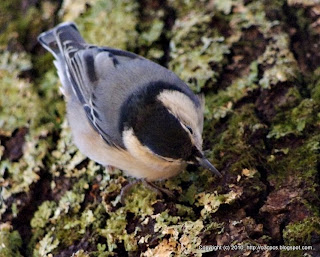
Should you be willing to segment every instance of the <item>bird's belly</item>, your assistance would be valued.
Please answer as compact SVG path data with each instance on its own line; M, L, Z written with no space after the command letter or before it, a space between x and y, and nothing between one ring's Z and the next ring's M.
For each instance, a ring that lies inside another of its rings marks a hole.
M118 168L124 171L127 175L139 178L145 178L150 181L165 179L177 175L183 167L180 163L170 163L163 160L163 164L155 163L150 163L146 164L140 160L134 157L129 152L108 145L96 131L91 126L88 121L85 113L81 105L76 101L68 101L67 108L68 121L72 131L74 142L81 152L93 160L105 166L110 165Z

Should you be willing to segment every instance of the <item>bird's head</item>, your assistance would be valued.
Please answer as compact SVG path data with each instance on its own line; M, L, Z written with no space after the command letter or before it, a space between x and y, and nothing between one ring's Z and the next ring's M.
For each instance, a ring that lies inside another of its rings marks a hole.
M156 157L169 163L176 162L200 165L218 175L221 176L219 172L204 156L202 150L203 109L202 100L191 91L183 90L176 86L162 82L153 82L146 86L141 87L141 89L131 95L123 105L121 109L121 115L119 127L123 136L123 142L127 149L143 161L150 162L150 158Z

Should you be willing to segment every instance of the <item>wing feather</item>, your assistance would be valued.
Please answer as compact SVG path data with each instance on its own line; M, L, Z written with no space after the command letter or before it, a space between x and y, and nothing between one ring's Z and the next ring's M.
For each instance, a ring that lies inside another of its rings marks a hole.
M99 105L96 101L103 101L100 97L96 97L95 90L98 85L98 78L95 67L95 57L103 52L104 62L109 62L113 64L97 68L104 71L102 72L106 74L113 72L121 62L132 59L139 58L137 55L123 51L110 48L97 47L68 40L61 42L61 37L59 37L60 33L58 32L57 34L62 50L66 65L67 74L71 82L72 88L76 96L83 106L88 119L90 123L93 127L101 136L105 140L107 144L119 147L124 147L122 141L121 136L118 131L113 130L112 132L113 136L110 136L110 119L107 121L105 114L100 111L96 106ZM108 83L104 83L106 88Z
M40 35L39 40L46 48L54 54L60 75L66 86L62 89L69 92L77 98L82 105L88 119L93 128L100 134L107 144L123 148L122 133L119 125L122 105L130 96L145 86L155 81L162 81L180 87L182 91L191 91L187 87L175 74L161 66L133 53L108 47L102 47L86 44L76 27L73 23L64 23L51 30Z

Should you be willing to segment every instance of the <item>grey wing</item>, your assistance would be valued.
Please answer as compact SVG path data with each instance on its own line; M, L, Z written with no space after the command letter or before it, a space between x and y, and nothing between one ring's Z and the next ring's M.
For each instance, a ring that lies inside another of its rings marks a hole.
M108 144L120 147L124 147L120 133L117 128L119 104L127 97L130 78L126 78L126 71L121 69L123 63L133 61L131 60L140 58L133 54L118 50L103 48L87 45L78 45L73 42L64 42L64 53L67 66L67 74L72 86L74 92L84 109L88 119L91 124Z
M103 130L104 134L112 135L112 138L119 146L124 147L121 133L120 124L121 108L123 103L132 95L138 92L142 88L153 82L160 81L176 85L183 91L191 91L174 73L155 63L132 53L115 49L103 47L95 49L100 52L94 56L94 65L95 77L98 78L93 89L92 94L93 115L97 117L95 125L98 126L99 131Z
M120 109L125 100L139 88L153 81L163 80L177 84L179 80L173 73L162 67L152 62L137 55L127 52L110 48L103 48L91 46L86 46L86 48L75 52L69 42L66 46L66 55L69 78L75 93L82 104L89 120L92 125L99 133L105 141L109 144L124 148L121 132L119 129Z
M104 87L103 94L108 94L108 88L110 84L106 85L102 85L99 75L99 70L103 70L107 73L116 65L118 64L118 60L113 57L113 55L100 48L86 44L76 27L74 23L67 22L60 24L54 28L39 35L38 40L46 49L52 53L56 60L54 62L58 72L62 85L61 89L66 97L76 98L82 105L89 121L93 127L109 145L115 145L122 146L120 136L116 135L109 129L104 110L100 110L97 106L96 102L103 102L103 95L96 93L97 87ZM121 59L126 58L131 58L135 54L128 54L124 57L120 54ZM99 60L98 68L94 60Z

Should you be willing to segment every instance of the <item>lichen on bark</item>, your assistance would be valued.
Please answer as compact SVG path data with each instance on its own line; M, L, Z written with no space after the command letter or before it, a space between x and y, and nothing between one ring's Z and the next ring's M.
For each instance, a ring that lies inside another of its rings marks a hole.
M231 0L177 0L148 1L144 0L102 0L60 1L39 0L35 1L4 1L0 6L0 65L0 256L195 256L316 256L320 250L319 208L320 100L319 2L310 0L235 1ZM176 195L174 199L158 196L147 187L139 183L132 187L123 202L120 196L121 189L133 180L117 170L111 172L83 156L73 144L65 115L65 108L51 56L37 44L36 37L39 33L65 20L74 20L88 43L115 47L135 52L166 66L176 73L197 93L204 94L206 102L203 138L205 154L224 175L220 180L201 168L190 166L176 177L158 183ZM263 249L258 252L247 246L312 246L311 249L295 251ZM210 246L237 246L237 248L214 251Z

